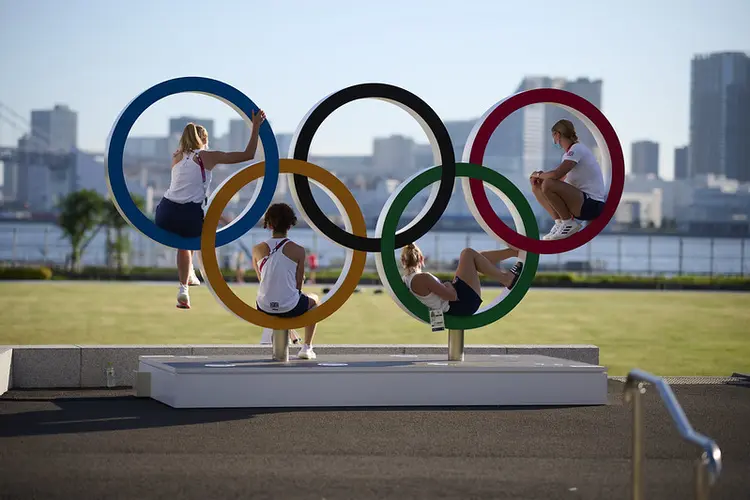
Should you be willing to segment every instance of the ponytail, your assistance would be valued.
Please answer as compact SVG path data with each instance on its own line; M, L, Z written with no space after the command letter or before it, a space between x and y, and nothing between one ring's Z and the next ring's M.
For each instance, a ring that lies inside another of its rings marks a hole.
M423 259L423 255L417 244L411 243L403 247L401 254L401 262L403 267L407 269L414 268L421 264Z
M190 151L201 149L206 144L208 137L207 131L204 127L191 122L185 126L179 142L179 151L184 153Z
M551 130L554 134L554 132L560 133L561 136L566 138L573 142L573 143L577 143L579 140L573 124L570 120L562 119L555 123Z

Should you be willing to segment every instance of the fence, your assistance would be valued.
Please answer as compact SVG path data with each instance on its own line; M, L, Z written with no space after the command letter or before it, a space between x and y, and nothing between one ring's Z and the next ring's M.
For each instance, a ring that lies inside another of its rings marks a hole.
M540 271L565 271L590 274L666 275L725 275L750 276L750 240L739 238L686 237L661 235L619 235L601 234L591 242L573 251L556 255L542 255L540 259ZM54 225L28 224L0 225L0 261L13 265L65 265L71 246ZM470 247L480 250L498 248L498 243L485 233L431 232L416 242L425 254L430 267L438 271L449 271L455 268L455 261L463 248ZM174 267L174 251L153 242L132 230L128 232L132 246L127 261L130 266L149 267ZM321 268L336 268L343 262L345 251L309 229L294 230L293 238L319 256ZM107 266L106 234L103 230L91 241L82 258L83 265ZM235 267L237 253L244 253L237 243L218 248L220 261L229 267ZM255 229L242 239L246 249L269 236L262 229ZM374 257L371 253L368 257L368 268L374 269ZM249 268L249 260L245 256L243 265Z

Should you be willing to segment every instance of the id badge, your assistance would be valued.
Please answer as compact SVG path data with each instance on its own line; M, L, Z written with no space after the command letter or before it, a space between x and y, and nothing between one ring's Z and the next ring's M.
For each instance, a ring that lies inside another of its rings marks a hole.
M433 332L436 332L445 330L444 315L443 311L439 310L430 310L430 322Z

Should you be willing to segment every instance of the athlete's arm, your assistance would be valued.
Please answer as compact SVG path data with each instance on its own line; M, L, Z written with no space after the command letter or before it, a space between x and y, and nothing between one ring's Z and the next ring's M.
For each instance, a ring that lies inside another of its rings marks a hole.
M295 260L297 260L296 279L297 289L301 291L304 280L305 263L306 259L306 253L304 247L300 246L296 246L294 252Z
M455 289L451 283L441 283L431 278L426 277L425 283L427 288L430 292L434 293L444 300L453 301L457 300L457 293Z
M565 160L555 169L551 171L542 173L536 177L543 180L546 179L550 179L561 180L576 166L577 162L570 160Z
M581 159L583 151L576 143L571 146L565 154L563 161L558 167L553 170L547 172L539 173L536 175L532 174L532 176L542 180L546 179L563 180L566 176L577 164Z
M171 166L173 167L182 160L183 156L183 155L182 151L178 150L177 150L173 153L172 158L172 162Z
M254 246L251 251L252 257L252 266L256 273L258 279L260 282L260 271L258 267L258 261L263 258L263 246L267 246L264 242Z
M253 129L248 143L244 151L234 152L210 151L201 151L199 154L204 164L204 168L211 171L217 164L233 164L248 161L254 158L256 153L259 135L259 129L262 123L265 119L265 113L260 109L257 114L253 113L252 116Z

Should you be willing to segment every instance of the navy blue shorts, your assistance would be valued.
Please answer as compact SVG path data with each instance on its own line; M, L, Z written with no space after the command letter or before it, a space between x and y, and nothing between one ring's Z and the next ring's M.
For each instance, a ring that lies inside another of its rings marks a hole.
M457 294L457 301L449 301L449 310L444 314L456 316L469 316L474 314L479 308L482 302L481 296L476 293L468 284L456 276L452 282Z
M193 202L183 203L177 203L163 197L156 208L155 218L155 222L158 227L170 232L186 238L201 237L204 215L202 204Z
M588 194L584 192L584 201L581 208L581 212L577 219L585 221L590 221L595 219L603 212L604 202L598 201L591 198Z
M299 299L296 305L289 311L277 313L264 311L256 302L256 306L258 310L272 316L283 317L281 318L297 317L303 314L308 311L309 307L309 297L300 291L299 294Z

